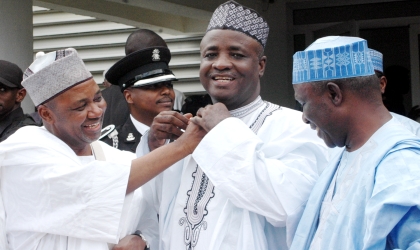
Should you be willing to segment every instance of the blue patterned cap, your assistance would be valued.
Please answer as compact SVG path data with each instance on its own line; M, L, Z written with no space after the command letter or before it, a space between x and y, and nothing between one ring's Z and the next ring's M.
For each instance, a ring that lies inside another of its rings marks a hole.
M292 83L295 84L318 81L356 77L374 75L374 70L373 65L366 40L356 37L334 36L328 36L317 40L303 51L296 52L293 57L293 74Z
M236 2L231 0L220 5L214 12L211 18L206 32L215 29L225 29L238 31L243 33L251 37L256 40L265 48L269 32L269 28L267 22L254 10L241 5Z
M378 71L382 73L383 73L383 54L380 52L373 49L369 49L369 51L373 65L374 70Z

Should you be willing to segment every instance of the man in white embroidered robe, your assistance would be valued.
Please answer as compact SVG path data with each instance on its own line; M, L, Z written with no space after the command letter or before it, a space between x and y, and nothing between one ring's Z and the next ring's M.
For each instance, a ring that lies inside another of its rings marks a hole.
M383 73L383 56L380 52L373 49L369 49L369 53L371 57L375 73L378 77L380 80L380 85L382 96L385 92L385 91L387 83L387 79L385 75ZM420 137L420 123L405 116L400 115L393 112L390 112L390 114L410 131Z
M200 110L192 121L199 124L209 131L195 152L143 186L146 200L155 213L150 216L141 216L139 227L155 249L215 249L285 249L290 242L308 196L318 176L319 169L323 168L327 160L327 149L311 130L302 125L300 119L301 113L296 111L263 101L259 95L260 89L260 78L264 74L266 60L264 49L268 34L268 25L256 12L230 0L217 8L210 22L207 32L200 45L201 56L200 79L215 104ZM164 139L176 137L179 113L162 112L155 119L147 136L144 136L137 150L137 155L143 155ZM258 24L246 26L245 19L251 19L250 23Z
M22 84L26 89L34 102L43 121L44 127L28 126L19 130L0 144L1 190L0 201L4 207L4 211L0 211L1 219L1 249L22 250L77 250L81 249L98 250L109 249L131 230L129 216L132 210L129 194L172 164L191 153L198 141L200 133L193 133L193 125L185 127L186 133L175 142L179 145L167 145L156 150L150 154L134 161L131 153L119 151L103 143L98 142L107 161L94 160L102 151L92 150L90 144L99 138L106 104L102 98L100 89L73 48L51 52L37 59L26 71ZM146 244L140 236L130 238L144 248ZM187 134L194 135L183 141ZM161 159L163 152L167 157ZM7 241L2 237L7 234Z
M374 72L366 41L356 37L335 37L320 38L304 51L295 53L293 58L294 62L293 81L296 100L303 105L303 121L318 131L319 135L329 147L345 147L342 153L337 156L322 173L311 194L291 246L292 250L321 249L420 249L420 139L408 130L388 112L382 101L379 79ZM322 56L330 58L329 64L322 67L299 67L310 61L318 61Z

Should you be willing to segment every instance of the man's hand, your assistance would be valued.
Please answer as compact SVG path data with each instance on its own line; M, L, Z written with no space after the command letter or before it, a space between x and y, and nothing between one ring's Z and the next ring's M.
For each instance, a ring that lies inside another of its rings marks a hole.
M190 121L200 126L205 130L208 132L209 131L213 128L219 123L225 119L231 116L228 110L224 104L220 103L217 103L213 105L208 105L204 108L200 108L197 112L197 116L194 117L190 119Z
M178 139L175 143L179 143L179 147L184 147L189 154L192 154L195 149L202 139L207 133L203 128L191 122L190 122L184 134L180 137Z
M113 247L112 250L141 250L145 249L146 245L145 241L143 241L141 237L137 235L128 235L121 239L118 244Z
M157 148L165 144L166 139L174 140L181 136L183 132L187 127L189 119L192 115L188 114L183 115L175 111L163 111L157 115L154 119L152 124L150 128L148 139L148 143L150 151L152 151Z

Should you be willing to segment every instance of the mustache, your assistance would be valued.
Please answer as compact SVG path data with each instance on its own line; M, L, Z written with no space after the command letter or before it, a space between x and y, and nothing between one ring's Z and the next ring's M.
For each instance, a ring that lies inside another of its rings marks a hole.
M158 100L156 103L167 102L173 102L173 99L171 97L167 96L168 97L164 97Z

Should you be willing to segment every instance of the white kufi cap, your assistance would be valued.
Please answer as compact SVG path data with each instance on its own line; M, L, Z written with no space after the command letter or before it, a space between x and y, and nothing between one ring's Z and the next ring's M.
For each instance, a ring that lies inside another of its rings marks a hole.
M25 88L36 106L38 106L45 103L74 86L87 80L92 79L92 75L85 65L75 49L71 48L59 50L38 56L32 64L25 70L22 84Z

